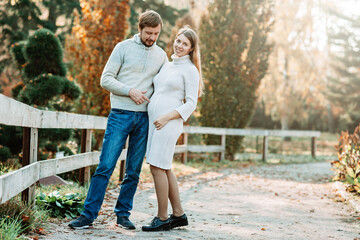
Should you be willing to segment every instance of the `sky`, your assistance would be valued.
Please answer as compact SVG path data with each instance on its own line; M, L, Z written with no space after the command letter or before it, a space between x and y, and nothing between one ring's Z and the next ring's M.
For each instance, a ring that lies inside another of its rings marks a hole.
M327 47L327 34L326 32L327 28L339 28L344 27L344 23L335 18L330 17L328 20L326 15L323 10L313 9L314 23L314 28L315 30L313 34L313 39L316 40L314 43L319 50L322 50ZM319 0L320 5L323 9L326 6L335 6L335 8L340 10L340 11L348 16L356 16L360 17L360 0ZM298 0L296 1L302 1Z

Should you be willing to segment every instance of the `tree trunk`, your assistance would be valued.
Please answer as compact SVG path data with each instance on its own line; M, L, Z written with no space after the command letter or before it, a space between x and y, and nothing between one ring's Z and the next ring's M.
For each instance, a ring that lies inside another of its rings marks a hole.
M327 103L326 107L328 116L328 131L331 133L335 133L334 120L333 118L332 107L330 103Z
M286 95L285 95L282 103L282 107L281 124L281 130L289 130L289 113L290 115L288 100ZM288 59L287 55L285 55L284 68L283 73L284 89L290 88L289 87L289 82L288 84L289 79L288 74ZM291 141L291 137L284 137L283 140L286 141ZM287 91L285 89L284 94L289 91Z

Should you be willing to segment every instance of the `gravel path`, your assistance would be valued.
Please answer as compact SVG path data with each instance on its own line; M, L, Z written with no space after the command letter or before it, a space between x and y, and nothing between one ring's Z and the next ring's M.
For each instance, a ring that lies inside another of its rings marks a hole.
M99 217L94 223L94 227L90 229L73 231L67 227L68 220L58 223L51 223L52 228L49 234L39 237L39 239L83 240L126 239L225 239L277 239L281 240L330 239L348 240L360 239L360 225L359 214L338 195L333 183L329 183L329 179L333 174L330 170L330 163L326 162L317 163L278 165L270 165L254 166L241 169L229 169L213 172L199 173L179 178L182 202L190 221L189 226L164 232L147 233L140 230L141 226L148 223L156 213L156 199L152 183L142 184L135 197L134 209L130 219L136 224L137 229L133 231L123 229L115 226L116 219L112 209L118 194L118 190L109 191Z

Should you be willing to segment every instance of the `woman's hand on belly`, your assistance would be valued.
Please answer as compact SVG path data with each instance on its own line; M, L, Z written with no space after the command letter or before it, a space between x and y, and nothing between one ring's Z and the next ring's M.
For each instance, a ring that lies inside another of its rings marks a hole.
M159 130L165 126L170 120L177 119L181 117L179 113L175 110L171 112L166 114L162 115L155 120L154 123L156 129Z

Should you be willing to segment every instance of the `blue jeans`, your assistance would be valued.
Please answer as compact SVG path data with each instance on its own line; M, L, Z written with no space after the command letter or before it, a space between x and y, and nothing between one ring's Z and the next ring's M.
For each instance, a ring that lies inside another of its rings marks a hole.
M125 176L122 182L119 196L116 205L115 210L116 216L130 216L130 211L133 206L133 198L135 194L144 157L145 156L149 122L147 112L136 112L117 109L111 109L108 119L100 157L100 161L95 173L92 177L88 193L84 205L84 210L81 214L91 220L96 219L104 198L105 192L114 169L125 144L126 140L129 134L129 144L125 167Z

